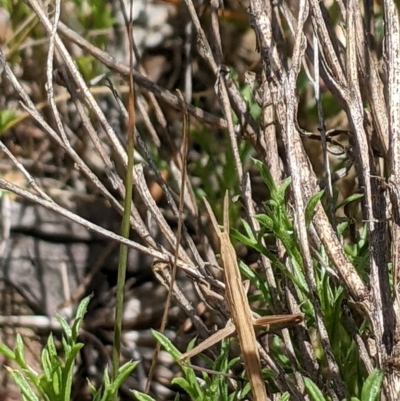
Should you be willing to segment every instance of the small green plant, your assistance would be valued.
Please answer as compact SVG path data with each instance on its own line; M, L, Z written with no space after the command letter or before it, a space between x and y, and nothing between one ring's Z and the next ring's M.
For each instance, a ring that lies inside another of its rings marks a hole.
M179 386L190 396L191 400L200 401L209 401L217 399L224 401L242 400L246 398L250 390L248 383L238 387L235 391L229 390L228 380L226 379L226 375L233 366L238 362L240 358L235 358L229 361L229 348L230 340L223 340L220 353L214 361L204 355L200 355L212 370L220 373L210 376L208 372L202 371L201 378L197 377L194 370L190 366L180 365L182 370L183 376L174 379L171 383ZM384 375L384 372L375 369L362 383L360 398L356 397L351 397L351 401L377 401ZM159 332L153 331L153 336L172 357L175 361L179 360L181 353L174 346L169 339ZM314 382L308 378L303 377L306 392L312 401L326 401L328 400ZM135 398L139 401L155 401L152 397L137 391L133 391ZM274 373L266 368L263 372L265 379L273 377ZM290 399L290 395L286 392L279 397L279 401L285 401ZM189 345L189 350L194 344L194 339Z
M275 185L270 173L264 164L254 160L269 191L269 198L263 202L263 212L254 217L260 222L260 232L254 233L249 224L243 220L244 233L236 229L230 229L232 237L268 258L277 278L284 276L295 288L299 304L305 315L305 320L310 327L315 326L313 307L309 299L309 290L305 279L303 263L292 217L285 198L285 194L291 183L290 178L285 179L279 186ZM343 318L342 306L344 299L343 287L336 282L325 268L330 264L322 248L319 252L319 259L314 259L314 276L319 303L330 341L333 353L341 372L347 392L355 400L377 399L375 394L372 398L367 398L368 388L374 389L379 388L383 377L381 371L376 371L368 375L360 359L353 339ZM242 275L259 291L249 299L256 305L272 304L271 294L266 281L260 272L249 268L245 263L239 262ZM273 238L279 240L285 249L291 270L262 242L268 238ZM365 236L361 235L358 243L347 246L355 264L360 265L359 258L365 261ZM317 202L323 197L324 191L319 191L308 200L305 210L305 219L309 227ZM316 400L325 400L317 385L305 378L305 387L311 399ZM322 345L317 341L313 343L315 355L321 367L326 367L326 361ZM287 372L291 372L284 360L279 353L279 344L274 348L274 342L270 340L270 352ZM364 321L359 326L360 334L367 328L368 322ZM360 196L354 196L343 202L352 202L358 200ZM262 316L267 311L257 310ZM267 312L274 313L274 309ZM275 336L274 341L279 339Z
M216 400L227 401L240 400L245 399L250 390L249 385L239 386L234 392L230 391L226 375L229 371L239 360L239 358L229 359L229 348L230 340L223 340L219 356L213 361L204 355L200 356L205 359L207 365L214 371L220 373L211 375L205 371L201 371L201 378L196 377L194 370L189 366L180 363L183 375L184 376L173 379L172 384L177 385L185 391L193 401L211 401ZM172 357L177 362L182 354L174 346L169 339L159 332L153 331L153 336ZM154 401L154 399L144 394L137 391L132 391L138 401ZM189 350L194 344L193 340L189 345Z
M6 131L17 121L18 121L18 117L16 113L12 111L8 110L0 110L0 134L1 134Z
M7 368L20 391L24 401L71 401L71 390L76 356L84 344L78 342L79 329L91 297L87 297L79 304L74 322L70 326L64 318L58 315L56 317L62 328L62 346L63 356L59 355L54 342L52 333L48 337L47 342L41 354L40 361L41 372L37 372L29 366L25 359L25 353L23 341L19 333L16 338L16 347L13 351L5 345L0 343L0 352L9 360L14 362L19 368ZM119 368L114 380L110 381L107 370L103 376L103 384L101 388L97 389L89 383L90 390L94 401L110 401L114 395L131 372L135 369L137 362L129 362Z
M379 370L375 369L367 378L363 384L361 394L361 398L353 397L350 398L351 401L375 401L377 400L381 390L381 386L384 376L384 372ZM304 382L306 391L312 401L327 401L328 399L324 397L322 393L313 381L308 378L304 378Z

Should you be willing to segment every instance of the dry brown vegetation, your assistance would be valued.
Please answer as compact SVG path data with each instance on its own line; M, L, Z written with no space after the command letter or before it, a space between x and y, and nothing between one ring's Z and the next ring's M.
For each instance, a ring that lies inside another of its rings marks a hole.
M216 326L223 327L230 316L219 300L225 289L219 265L219 246L200 198L205 196L219 216L226 188L231 196L231 233L239 259L243 261L242 274L251 279L251 306L262 314L304 313L304 323L277 331L260 340L262 366L268 369L267 392L274 400L287 391L291 400L314 399L304 378L310 379L327 399L361 398L362 385L375 368L385 372L380 399L400 399L399 195L400 181L400 50L398 9L394 1L259 0L198 3L191 0L144 2L149 8L133 5L140 16L132 25L143 30L135 38L135 67L130 68L123 2L73 1L54 2L3 0L0 4L0 134L1 208L0 279L5 286L0 300L2 339L11 346L15 331L21 332L34 353L51 328L56 334L60 329L51 317L57 312L69 317L83 295L94 293L81 333L85 348L79 356L73 399L87 398L86 377L99 386L105 366L110 365L119 243L129 246L123 325L122 359L143 361L121 389L121 397L130 398L129 389L144 390L156 343L149 329L159 329L168 292L172 295L165 334L183 352L195 334L206 339ZM127 161L129 77L132 73L135 88L135 163L130 238L120 235ZM177 389L170 382L181 371L170 355L161 351L150 391L156 400L173 399ZM280 199L276 189L289 177L292 181ZM242 380L226 379L231 391ZM272 219L273 225L255 216L262 214ZM171 272L177 267L175 284L171 286ZM2 382L4 389L10 380L3 373ZM262 162L261 174L252 157ZM240 218L247 222L247 237ZM218 355L218 347L210 350L210 355ZM231 374L241 373L240 363Z

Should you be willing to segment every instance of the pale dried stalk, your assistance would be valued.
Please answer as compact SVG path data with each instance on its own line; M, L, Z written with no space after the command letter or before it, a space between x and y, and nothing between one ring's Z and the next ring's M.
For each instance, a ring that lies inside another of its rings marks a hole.
M58 20L52 25L43 11L35 0L29 2L38 15L42 23L51 34L50 41L50 50L47 68L48 76L48 92L49 98L57 123L58 128L62 138L63 146L69 153L73 155L73 151L66 136L54 101L52 79L52 57L55 44L65 61L70 73L81 90L81 95L86 102L95 112L99 120L105 129L112 144L115 150L115 154L121 157L122 163L126 165L126 155L119 142L105 120L104 116L94 100L87 91L86 86L78 72L63 44L57 34ZM102 149L102 145L87 118L87 114L83 108L79 108L79 99L75 96L75 100L84 122L87 122L86 126L93 142L105 162L107 171L113 171L114 167L108 157ZM156 244L144 225L142 220L134 204L132 204L132 215L131 224L142 238L152 247L157 248ZM199 266L202 268L204 263L195 246L192 239L184 228L185 238L191 249ZM148 196L147 185L143 186L137 186L139 193L144 201L152 198ZM172 197L167 187L164 184L164 190L173 210L177 217L177 209ZM119 193L124 194L123 184L119 177L115 175L115 181L118 185ZM99 180L90 172L89 179L95 183ZM164 219L163 224L159 225L161 230L166 229L167 225ZM69 86L76 95L76 92L71 81ZM176 240L173 235L170 238L170 243L174 243ZM183 257L186 263L191 262L188 258ZM121 208L118 203L118 208L119 212Z
M60 147L66 151L72 159L88 178L102 194L113 206L116 210L121 211L122 209L118 201L114 198L100 181L83 161L69 144L69 142L65 143L47 123L39 112L26 92L18 81L9 65L7 64L3 53L0 48L0 63L3 67L6 74L15 89L24 101L22 105L27 111L42 127Z
M161 231L165 236L168 242L174 247L176 238L151 195L143 173L143 169L141 165L136 165L135 188L141 197L143 202L154 217ZM143 139L137 128L135 126L135 137L137 144L137 148L140 149L149 165L156 178L157 182L160 186L176 219L179 220L179 215L178 208L176 204L171 190L162 177L160 172L157 168L156 164ZM205 274L204 263L191 236L189 235L185 225L182 228L183 237L192 252L201 272ZM127 120L128 116L127 110L112 85L109 85L111 89L123 115ZM186 192L193 193L189 180L185 179L185 186L181 188L181 193L184 193L185 199L188 199L188 203L192 206L192 210L194 209L192 199L186 195ZM175 164L171 161L171 170L176 170ZM187 261L189 259L184 250L180 248L180 253L185 253ZM183 163L180 163L182 170L183 168ZM181 186L181 181L178 185Z
M296 80L305 46L305 40L302 34L302 26L305 20L306 10L305 2L300 2L299 23L297 31L292 67L287 74L280 61L274 55L272 48L272 34L271 23L260 1L251 2L253 18L252 24L256 32L258 43L262 53L263 65L267 75L274 105L276 109L277 117L282 132L289 163L290 174L293 180L292 189L295 203L296 221L296 228L299 239L305 274L316 316L317 326L323 342L330 371L338 385L340 393L344 395L344 387L340 380L338 372L339 370L331 352L329 340L317 298L311 295L315 293L315 281L313 275L312 263L308 245L307 234L304 219L304 185L306 184L302 178L309 169L308 164L304 156L299 134L295 129L295 114L297 107L295 93Z
M314 56L314 75L312 82L314 89L314 94L317 107L319 126L321 137L322 152L323 156L324 174L326 182L326 186L328 197L328 211L330 219L333 223L334 227L336 227L335 219L335 209L333 201L333 192L331 171L328 157L327 139L325 123L323 115L323 111L322 102L320 94L320 90L319 57L319 51L318 40L315 34L313 34Z
M363 124L363 108L357 72L357 67L355 43L355 26L354 13L355 1L350 1L347 8L347 39L346 47L347 77L349 91L344 91L344 98L348 105L349 115L350 121L354 129L358 153L359 171L362 175L362 182L365 192L365 211L367 222L369 229L371 253L370 264L371 273L372 305L374 309L374 316L371 322L374 328L375 335L381 339L384 332L384 325L382 295L380 273L383 263L381 250L385 248L383 228L385 216L381 211L385 209L382 206L382 194L377 194L374 190L371 181L371 170L374 171L372 161L370 155L366 133ZM378 360L379 366L382 366L382 358L385 353L383 343L380 339L377 343L378 351ZM381 205L377 207L379 202Z
M400 29L398 8L393 1L385 1L384 2L385 32L385 54L387 73L387 104L389 115L389 151L390 181L391 185L390 194L392 205L393 215L393 219L391 227L392 247L393 280L394 284L393 289L394 296L393 303L393 308L396 316L395 321L393 344L393 350L389 361L392 366L387 376L387 381L391 399L397 401L400 397L400 368L399 364L400 350L400 321L399 317L400 309L400 293L399 289L400 277L400 220L399 216L400 198L400 96L400 46L399 29Z
M313 46L320 46L321 53L317 62L321 67L321 76L330 90L344 106L354 135L354 143L357 148L357 167L361 185L365 191L365 219L368 225L371 255L371 294L347 260L321 206L317 206L314 218L314 226L331 261L336 268L342 281L355 299L359 302L370 321L377 339L377 365L383 367L393 363L387 374L391 394L385 394L391 399L398 399L400 392L399 358L400 328L393 329L392 314L398 315L400 311L396 284L393 293L397 296L391 299L388 283L388 272L385 251L388 238L385 236L387 220L386 207L382 192L374 175L382 175L381 170L374 156L385 156L388 143L390 148L389 162L392 175L390 189L394 221L392 228L392 256L394 281L398 283L399 234L398 229L400 222L398 211L399 207L400 181L398 177L400 162L399 128L400 68L400 51L398 10L392 1L384 2L385 20L385 51L384 59L387 63L387 83L388 93L386 106L383 91L385 79L382 74L379 78L374 49L372 44L374 35L372 22L373 8L360 10L360 2L350 1L344 6L343 2L339 2L340 9L346 25L346 54L341 53L338 49L339 41L331 28L332 24L322 1L309 0L313 28L318 40ZM301 166L305 193L309 196L313 193L313 174L309 175L304 157ZM284 1L279 5L294 35L298 18L292 17ZM313 48L309 42L306 53L311 63ZM371 369L369 356L363 356L367 369ZM367 123L374 127L376 132L367 130ZM364 107L367 100L371 114ZM362 20L363 16L367 27L366 33ZM372 4L364 1L364 8ZM360 354L365 353L359 343ZM387 108L390 112L388 124L387 117ZM387 359L393 347L391 358Z
M209 335L209 331L202 320L197 314L195 309L192 305L192 303L188 300L175 281L172 279L170 271L171 268L170 263L160 262L156 261L152 266L152 269L157 279L168 291L172 290L172 294L177 302L179 303L183 310L184 310L199 333L203 338L207 338Z
M292 60L292 65L287 75L283 73L284 98L283 103L286 104L286 116L282 114L281 118L282 130L285 146L287 150L288 161L292 183L291 187L295 206L295 225L299 242L307 284L309 289L310 299L313 304L318 331L321 339L327 360L330 372L335 383L335 388L330 390L331 397L336 397L335 390L339 399L345 398L345 388L339 374L339 368L333 356L327 331L322 314L321 307L319 301L315 295L317 293L316 284L313 271L313 265L308 240L307 230L305 220L305 200L303 197L303 182L301 174L303 167L299 162L302 159L298 156L301 151L301 145L299 135L295 128L295 124L297 108L297 101L295 95L297 78L300 68L306 45L306 41L303 33L303 28L308 12L307 2L303 0L299 4L299 15ZM278 98L277 106L282 106Z
M238 89L230 77L226 77L227 92L228 92L232 107L237 116L243 131L244 136L254 142L257 140L259 133L258 125L248 111L246 102L240 94ZM198 14L192 0L185 0L197 37L197 48L200 54L207 63L217 79L219 70L222 61L221 57L215 57L211 49L209 42L199 19ZM220 37L219 33L215 31L217 25L214 20L212 26L214 37L214 41L220 42Z
M367 315L371 318L371 313L370 304L368 298L368 289L344 253L341 245L321 205L319 203L316 208L313 220L316 231L327 253L330 260L334 266L347 290L355 299L361 303ZM325 23L320 9L321 3L317 1L309 0L312 24L318 37L320 43L324 43L323 49L324 53L319 55L321 59L320 66L322 67L321 76L332 93L342 100L343 92L344 73L338 69L342 64L338 62L334 64L336 81L327 66L331 67L331 63L336 62L337 56L328 33L329 28L323 26ZM315 175L311 169L306 154L302 148L302 160L301 165L304 179L303 183L304 195L307 199L318 190L316 186L316 179ZM281 9L288 20L292 23L288 25L297 29L297 18L291 15L290 11L284 2ZM311 44L309 42L306 53L312 63L313 58L313 52ZM263 43L262 51L266 47ZM262 26L256 26L259 30Z
M57 33L54 36L56 47L65 63L69 71L81 92L83 97L97 117L108 137L117 156L125 167L127 166L127 155L125 150L122 146L114 131L111 127L99 106L90 92L86 84L78 70L77 67ZM37 0L28 0L28 3L32 8L38 17L47 32L51 34L53 28L51 23L41 5Z
M94 112L105 131L115 151L115 155L120 158L123 165L127 166L127 156L125 151L105 117L104 114L94 99L71 57L57 33L58 22L57 19L53 27L41 6L36 0L29 0L30 5L36 13L43 25L51 35L50 40L50 50L47 69L48 77L48 85L49 99L57 124L58 129L62 138L64 145L72 155L74 152L65 134L63 125L54 101L52 79L52 50L55 45L66 65L71 75L81 91L82 97ZM131 225L144 240L155 247L155 243L149 234L133 202L131 207L132 211ZM109 175L113 177L114 183L123 197L125 190L121 179L114 172L114 167L108 158L104 159L105 153L101 150L100 142L93 131L89 130L92 134L92 139L97 146L100 154L103 156ZM95 175L89 170L88 174L94 184L99 181ZM117 210L121 210L121 206L117 201L118 205Z
M151 214L153 216L165 238L173 249L177 246L177 239L174 233L171 229L160 210L157 206L156 203L152 197L147 186L143 171L143 167L141 165L137 165L135 169L137 186L141 192L143 201L146 206L146 208ZM177 254L179 257L181 259L187 263L190 263L190 259L185 250L178 244Z
M77 33L69 28L60 21L58 28L58 32L64 37L83 49L111 70L126 77L132 72L136 84L142 89L144 89L162 101L177 109L182 109L182 103L178 97L174 95L169 91L162 88L135 70L130 72L128 66L116 61L107 53L94 46ZM243 132L244 136L257 150L263 158L264 162L269 163L273 160L269 156L270 142L265 142L264 138L260 138L255 123L249 120L249 113L246 108L246 104L237 91L235 86L229 81L230 90L229 95L232 100L232 106L239 117L241 126L244 127ZM226 120L213 115L198 108L190 104L186 104L187 109L190 114L196 118L209 124L215 128L226 129L228 125ZM268 119L268 124L272 124L272 120ZM272 163L273 167L280 163Z
M63 216L83 226L87 229L95 232L105 237L126 245L143 253L151 256L161 261L169 262L172 258L172 254L161 247L154 249L142 245L134 241L125 238L109 230L103 228L91 222L60 206L51 200L43 199L30 192L7 181L0 177L0 188L1 188L14 193L26 199L38 204ZM198 281L204 281L204 277L202 277L194 265L185 263L178 259L177 265L190 277Z
M375 131L366 133L370 136L370 142L373 149L378 151L383 157L387 157L389 143L388 122L388 113L385 105L384 90L385 89L382 81L379 76L378 67L378 60L376 52L374 48L372 39L374 35L372 31L374 25L373 22L372 9L364 8L365 20L365 25L363 22L359 3L355 8L356 29L357 41L357 55L359 70L363 81L367 83L366 88L366 98L370 107L372 119L372 124ZM367 33L364 29L364 25L368 29Z
M82 48L102 63L113 71L127 78L131 72L132 73L136 84L142 88L147 90L154 94L158 98L176 109L182 109L182 104L178 97L174 95L169 91L165 90L136 71L129 71L129 67L124 64L117 62L107 53L92 45L76 32L69 28L64 24L60 22L58 28L58 32L64 37ZM186 105L189 113L196 118L217 127L226 128L226 121L189 104Z
M243 167L240 159L240 155L233 123L232 119L231 106L228 95L227 78L227 73L221 68L218 73L217 80L215 87L216 94L217 94L220 101L221 107L227 121L228 127L229 136L235 167L236 172L239 182L242 183L243 177Z

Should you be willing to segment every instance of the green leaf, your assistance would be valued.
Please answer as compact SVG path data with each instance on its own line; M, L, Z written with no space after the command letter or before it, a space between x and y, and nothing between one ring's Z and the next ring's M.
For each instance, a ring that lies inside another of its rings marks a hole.
M76 342L79 332L80 327L82 323L83 319L83 318L78 317L80 318L75 318L75 319L72 326L71 331L72 341Z
M291 177L288 177L284 179L281 184L278 188L275 195L274 193L274 199L280 204L284 206L285 204L285 194L288 187L290 186L291 182Z
M49 353L47 349L43 349L42 353L41 354L41 366L43 370L45 376L48 381L52 380L51 379L51 372L52 368L50 358Z
M259 290L260 290L262 294L262 298L264 302L269 299L270 294L269 293L266 281L265 280L258 271L249 267L243 262L239 260L239 266L241 274L247 279Z
M152 335L173 358L174 360L178 360L181 355L181 353L172 343L168 338L161 333L157 332L156 330L152 330Z
M25 378L22 373L16 370L8 369L10 372L16 384L19 388L23 395L26 400L31 401L39 401L38 397L35 395Z
M139 401L157 401L148 395L135 390L132 390L132 392L135 398Z
M8 110L0 110L0 134L4 132L12 126L12 122L18 118L17 114L15 112Z
M364 197L364 194L357 193L348 197L342 202L336 206L336 210L337 210L342 207L346 205Z
M280 401L288 401L290 398L290 396L288 392L286 392L277 400Z
M46 347L47 351L49 352L49 356L51 359L55 357L59 358L58 357L57 351L55 346L52 334L50 332L50 334L47 340Z
M95 386L91 383L89 379L87 379L87 384L91 395L94 397L96 394L99 395L100 391L97 390Z
M52 379L51 384L52 382L52 387L54 392L58 397L59 399L60 395L62 379L62 374L60 366L57 368L53 369Z
M344 222L342 222L337 225L337 230L339 235L342 235L345 230L346 230L349 225L350 224L346 221Z
M311 196L307 203L305 210L305 214L306 226L309 227L309 225L312 219L315 207L322 197L325 191L326 190L322 190Z
M111 389L110 384L110 379L109 374L107 369L105 369L103 376L103 393L101 399L101 401L106 401L111 399L112 397L112 395L110 389Z
M248 381L242 389L241 388L240 394L240 398L243 399L251 392L251 387L249 382Z
M276 190L276 187L272 177L269 170L267 168L262 162L256 159L253 159L254 162L256 166L257 166L264 181L271 193L275 190Z
M41 374L38 378L37 383L35 383L35 386L38 391L38 394L40 399L49 400L57 399L57 395L54 392L52 386L52 377L48 378L43 374Z
M365 382L362 389L361 397L361 401L373 401L377 400L380 393L381 386L384 376L384 372L379 370L375 369L368 377Z
M304 378L305 387L308 394L313 401L326 401L326 400L322 393L313 381L307 378Z
M242 219L242 224L245 230L247 236L249 240L255 243L257 243L257 239L255 237L253 231L250 226L246 220Z
M253 161L258 168L262 177L270 192L271 199L275 201L276 205L280 205L285 206L285 193L287 189L291 182L291 178L289 177L285 178L282 182L279 187L277 187L272 177L270 172L265 164L260 161L254 158Z
M14 361L16 357L14 352L4 344L2 343L0 343L0 353L4 355L6 358L7 359L12 360Z
M61 342L63 342L62 343L65 354L68 355L70 352L72 347L73 341L71 338L69 342L63 335Z
M241 359L240 357L236 357L229 361L229 362L226 368L226 372L227 372L231 369L237 364L240 363Z
M16 339L15 358L15 362L22 368L27 368L27 365L25 361L24 348L23 342L21 337L19 333L18 332Z
M272 231L274 227L274 222L272 218L265 214L260 214L255 216L256 220L258 220L263 226Z
M64 368L62 370L62 394L65 401L70 401L70 397L72 385L73 375L74 372L75 358L80 349L82 349L84 345L81 343L76 343L70 350L68 354L67 352L67 357Z
M205 399L205 395L203 390L201 389L196 380L196 382L190 382L184 378L180 377L176 377L170 382L174 385L177 385L185 391L189 395L192 400L201 401Z
M56 317L57 320L60 324L62 328L62 330L67 340L67 342L70 342L72 339L72 331L68 323L61 315L57 314Z
M254 236L253 238L249 238L244 235L237 230L233 228L232 228L230 233L232 237L233 238L239 241L244 245L248 247L250 247L256 250L261 253L263 248L261 244L255 239L253 240Z
M111 382L110 379L110 378L107 368L104 372L103 378L104 384L105 387L109 387Z
M276 267L283 273L306 295L309 293L308 289L306 284L305 279L301 273L300 271L299 274L299 278L298 278L290 272L282 262L270 251L265 247L262 247L262 249L261 253L269 259L275 267Z
M82 300L79 305L76 312L76 318L80 318L83 319L87 311L87 309L91 299L92 299L92 295L89 295Z
M207 385L207 393L215 399L226 400L228 397L228 389L226 377L222 375L212 375L212 381L211 385ZM218 372L227 373L229 364L228 358L230 347L231 339L225 339L221 341L221 351L219 355L216 359L214 365L213 363L212 369Z
M85 315L87 311L88 305L92 297L91 295L87 297L86 297L82 300L78 306L76 313L76 317L74 322L72 326L72 336L76 342L77 337L79 333L80 326Z
M111 385L111 391L114 395L115 394L128 377L136 367L138 363L138 361L134 361L136 362L128 362L126 363L118 369L118 372L116 377L114 381Z
M92 401L101 401L102 396L101 387L97 392L96 388L95 391L94 395L92 399Z

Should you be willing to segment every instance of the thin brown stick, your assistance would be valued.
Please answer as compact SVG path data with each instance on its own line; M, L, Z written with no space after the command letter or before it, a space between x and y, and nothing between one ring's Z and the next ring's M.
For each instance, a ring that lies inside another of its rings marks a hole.
M167 323L169 310L171 303L177 270L177 266L180 244L182 233L183 220L184 196L186 173L186 167L188 147L188 134L190 122L189 115L184 105L183 108L184 111L183 116L183 135L182 160L181 189L179 199L178 224L172 269L169 286L161 323L160 332L164 333ZM157 342L152 361L145 390L145 394L149 392L151 381L155 371L159 352L160 352L161 344Z

